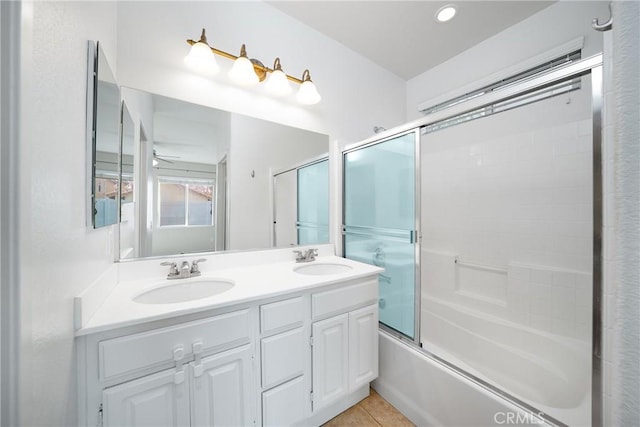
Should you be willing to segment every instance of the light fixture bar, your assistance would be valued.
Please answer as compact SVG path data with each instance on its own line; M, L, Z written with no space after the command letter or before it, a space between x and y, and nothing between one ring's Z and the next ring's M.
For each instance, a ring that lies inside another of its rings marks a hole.
M226 58L234 61L238 59L238 56L229 53L211 46L209 46L213 53ZM260 64L254 62L253 67L259 70L264 73L271 73L275 70ZM285 73L287 79L296 83L301 84L303 83L303 80L289 75ZM186 40L189 45L193 46L193 45L198 42L191 39Z

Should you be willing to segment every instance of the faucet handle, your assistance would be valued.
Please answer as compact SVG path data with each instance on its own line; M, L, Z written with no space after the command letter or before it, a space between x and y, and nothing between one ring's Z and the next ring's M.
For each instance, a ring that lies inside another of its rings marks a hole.
M199 263L208 261L202 257L201 259L195 260L192 261L191 268L191 273L192 275L195 273L200 273L199 267Z
M305 254L300 250L295 250L291 251L295 254L296 254L296 262L299 262L305 259Z
M172 262L168 261L167 262L163 262L159 264L162 266L170 266L169 276L175 276L179 275L179 273L176 262Z
M311 261L315 260L315 257L318 256L318 249L314 248L312 248L308 250L308 255L307 257L309 261Z

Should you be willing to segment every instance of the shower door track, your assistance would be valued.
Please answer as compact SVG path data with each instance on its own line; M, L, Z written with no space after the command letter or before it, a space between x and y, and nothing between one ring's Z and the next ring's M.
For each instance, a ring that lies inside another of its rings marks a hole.
M592 327L591 427L602 427L602 361L601 357L602 325L602 230L603 223L602 166L602 149L603 79L602 72L603 54L598 54L571 63L540 75L524 79L509 86L433 113L425 117L383 132L363 141L344 147L343 154L428 126L452 119L499 102L505 101L543 89L568 79L591 75L592 99L593 177L593 278ZM538 409L516 397L423 348L419 339L420 331L416 328L416 339L412 340L391 328L380 323L380 330L436 362L500 397L533 414L539 414ZM550 424L563 427L567 425L546 414L542 414L540 418ZM416 162L416 193L419 198L420 165L417 157ZM420 224L416 223L418 235L418 246L421 239ZM416 307L420 307L420 298L417 296ZM418 155L420 143L419 138L416 143ZM416 209L418 218L420 211Z

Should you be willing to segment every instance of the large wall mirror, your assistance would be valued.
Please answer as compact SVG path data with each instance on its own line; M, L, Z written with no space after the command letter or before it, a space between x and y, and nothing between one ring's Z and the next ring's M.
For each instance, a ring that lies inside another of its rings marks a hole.
M87 208L87 225L94 228L116 224L118 220L118 196L120 191L119 168L120 139L119 135L120 117L120 92L113 73L100 44L89 40L88 47L87 113L87 198L89 202Z
M329 180L327 162L321 163L329 148L328 136L304 130L124 87L121 91L123 103L122 114L122 193L120 235L120 259L230 250L256 249L295 244L328 242L328 214L329 210L328 191ZM275 178L281 171L299 170L303 166L317 165L322 166L303 171L303 187L276 195L290 206L310 202L314 206L300 208L314 219L321 218L319 231L305 232L297 240L277 236ZM303 198L299 198L300 191L305 191ZM315 194L316 190L328 194Z

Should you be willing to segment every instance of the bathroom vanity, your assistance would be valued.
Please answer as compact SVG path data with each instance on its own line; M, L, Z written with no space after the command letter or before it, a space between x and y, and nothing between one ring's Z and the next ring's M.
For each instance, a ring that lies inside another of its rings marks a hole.
M332 245L319 246L319 257L313 262L296 263L290 249L222 254L206 257L201 276L174 280L164 280L168 268L158 268L159 259L116 264L118 282L109 284L104 278L76 299L77 317L77 345L79 368L79 425L110 426L267 425L278 426L322 424L368 395L370 382L378 376L378 275L383 269L333 256ZM227 283L219 293L204 297L198 288ZM173 286L184 287L184 292L165 292Z

